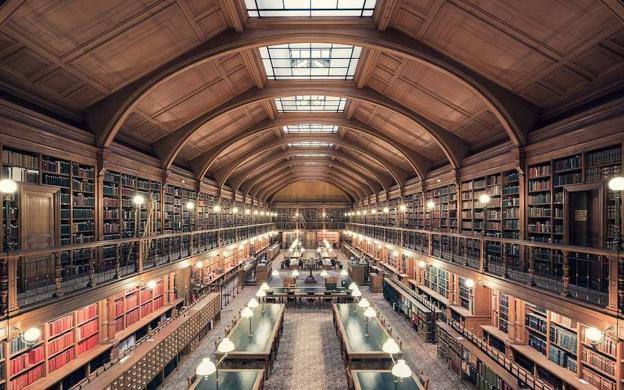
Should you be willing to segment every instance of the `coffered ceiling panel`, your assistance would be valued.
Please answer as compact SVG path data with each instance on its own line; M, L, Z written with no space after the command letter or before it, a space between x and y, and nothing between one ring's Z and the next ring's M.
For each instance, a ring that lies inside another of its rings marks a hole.
M377 129L402 142L407 146L416 150L432 161L441 160L445 158L442 151L430 135L418 124L400 115L391 112L383 108L369 104L356 103L353 110L355 118Z
M392 162L396 165L407 171L412 171L412 168L409 163L401 154L397 149L386 143L372 136L362 133L347 132L343 137L344 141L351 143L365 146L372 153Z
M186 1L124 0L95 1L69 0L65 1L43 0L24 1L11 15L0 28L0 67L2 80L68 110L80 111L101 98L196 45L226 29L227 24L217 0Z
M529 0L525 1L507 0L493 0L411 1L403 0L393 21L394 27L442 51L463 62L468 66L546 109L545 115L563 103L573 103L584 98L590 98L592 93L606 84L624 76L624 46L617 38L622 36L622 21L602 3L594 0ZM595 63L592 54L597 54Z

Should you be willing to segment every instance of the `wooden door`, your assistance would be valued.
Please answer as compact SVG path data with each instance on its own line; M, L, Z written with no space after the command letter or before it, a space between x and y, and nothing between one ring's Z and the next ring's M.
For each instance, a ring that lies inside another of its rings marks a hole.
M58 195L59 189L55 188L35 185L23 184L20 191L20 221L21 229L20 234L21 246L22 250L32 250L49 248L58 245L60 219L58 203ZM31 290L54 282L54 260L52 256L31 256L22 260L19 265L19 289Z
M23 250L39 249L48 248L56 245L58 236L55 230L55 222L57 219L57 203L56 201L58 189L39 186L30 186L24 185L20 197L20 208L22 229L21 230L21 244Z

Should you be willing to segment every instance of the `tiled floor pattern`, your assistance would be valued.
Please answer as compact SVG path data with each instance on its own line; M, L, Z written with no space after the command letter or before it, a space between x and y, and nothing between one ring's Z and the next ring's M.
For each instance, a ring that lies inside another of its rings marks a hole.
M284 329L273 372L265 384L265 390L347 390L345 367L340 353L339 344L332 322L331 309L307 308L305 306L301 309L288 308L285 314ZM394 335L401 339L404 345L404 359L413 370L424 369L431 380L430 390L465 389L473 387L460 382L455 374L447 369L446 364L436 356L436 345L423 342L404 317L395 312L381 294L371 294L366 287L362 287L362 293L379 311L386 319ZM257 287L246 287L222 313L222 319L216 325L215 329L207 335L199 347L186 357L179 367L163 384L163 389L186 389L188 377L192 375L196 366L205 355L214 358L215 340L223 337L225 327L246 303L257 292ZM301 272L298 284L302 284L307 272ZM278 270L282 255L273 263ZM317 280L322 280L317 271L313 273ZM282 280L276 279L269 284L280 284ZM282 269L282 273L289 272Z

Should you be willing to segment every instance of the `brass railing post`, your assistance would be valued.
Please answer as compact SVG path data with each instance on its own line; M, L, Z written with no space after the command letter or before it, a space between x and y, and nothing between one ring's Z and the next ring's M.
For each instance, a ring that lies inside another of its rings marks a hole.
M121 269L121 247L119 244L115 244L115 270L114 279L119 279L121 276L120 267Z
M89 280L87 285L88 287L92 287L96 285L95 276L95 248L89 248L89 259L88 278Z
M61 255L57 252L53 252L54 264L54 271L55 287L55 291L54 296L59 297L63 295L62 286L62 282Z
M534 251L532 247L528 247L529 257L529 267L528 271L529 275L529 284L530 286L534 286L536 285L535 280L535 262Z

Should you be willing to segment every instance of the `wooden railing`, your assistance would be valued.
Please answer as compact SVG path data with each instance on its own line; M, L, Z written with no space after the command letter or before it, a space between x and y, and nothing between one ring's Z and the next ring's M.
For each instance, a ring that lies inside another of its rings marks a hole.
M186 258L219 248L224 248L244 240L255 238L271 232L275 227L275 223L264 223L243 226L165 234L147 237L137 237L15 252L0 252L0 315L15 311L20 307L33 305L72 292L132 276L157 267L180 261Z
M487 274L521 283L535 288L552 292L581 301L589 305L601 307L613 312L623 312L624 296L618 297L618 290L624 295L624 276L619 263L624 263L624 253L611 250L495 237L467 235L456 233L354 223L347 223L347 232L354 234L364 240L374 240L433 257Z

